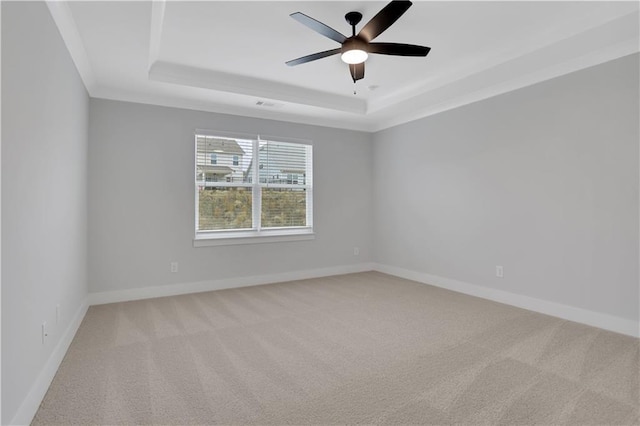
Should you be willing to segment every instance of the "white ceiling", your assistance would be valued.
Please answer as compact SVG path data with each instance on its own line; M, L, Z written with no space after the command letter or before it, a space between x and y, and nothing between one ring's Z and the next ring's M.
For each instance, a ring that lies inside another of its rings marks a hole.
M349 36L351 31L343 16L354 9L364 15L358 30L387 3L357 0L327 2L217 1L184 2L180 1L97 1L55 2L47 3L91 96L355 129L374 131L499 94L638 51L638 2L506 2L418 1L376 41L425 45L433 48L426 58L369 55L364 79L353 84L347 67L337 55L294 67L285 66L285 61L316 52L336 48L339 44L310 30L287 15L300 11ZM257 106L259 99L274 106Z

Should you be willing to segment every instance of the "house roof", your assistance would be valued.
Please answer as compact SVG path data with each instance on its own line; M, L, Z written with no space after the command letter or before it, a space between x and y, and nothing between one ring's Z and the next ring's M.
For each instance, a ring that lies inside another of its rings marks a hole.
M197 137L197 149L199 153L215 153L234 154L243 155L246 153L239 144L234 139L222 139L206 137Z
M212 173L222 175L230 174L233 173L233 169L229 167L225 166L213 165L199 165L198 167L199 171L203 171L206 173Z

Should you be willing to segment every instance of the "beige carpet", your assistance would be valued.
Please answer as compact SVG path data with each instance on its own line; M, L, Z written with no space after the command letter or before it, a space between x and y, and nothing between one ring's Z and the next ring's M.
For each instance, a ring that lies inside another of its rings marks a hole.
M34 424L494 424L639 424L639 340L633 338L373 272L91 307L81 326L35 418Z

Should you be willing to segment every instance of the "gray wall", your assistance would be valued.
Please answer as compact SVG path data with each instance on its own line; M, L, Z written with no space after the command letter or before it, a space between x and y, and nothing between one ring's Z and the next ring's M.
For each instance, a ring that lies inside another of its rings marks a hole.
M91 292L96 292L260 275L354 264L370 261L372 215L370 209L372 197L371 176L372 147L369 134L358 132L123 102L92 99L90 111L89 279ZM314 218L315 240L304 241L194 248L194 130L199 128L231 132L245 132L312 140L314 148ZM179 273L170 273L170 261L179 261ZM353 246L361 249L359 256L353 256Z
M87 203L88 95L45 4L2 2L2 251L2 424L10 422L87 294ZM44 347L41 342L41 324L44 320L49 324L49 337ZM55 309L57 303L61 305L60 323L56 324Z
M44 3L2 3L2 406L2 423L10 422L76 312L90 289L96 292L277 273L363 263L373 261L631 319L638 320L638 138L638 54L372 135L366 133L89 98ZM311 139L314 145L314 218L317 239L311 241L193 248L193 130L197 128ZM40 324L47 320L51 337L43 347L40 340ZM495 278L494 266L499 264L505 267L505 279ZM170 261L181 262L178 274L169 273ZM60 324L55 322L55 304L63 306ZM360 247L360 256L353 256L353 247Z
M380 263L573 306L638 321L638 240L639 156L638 55L633 55L500 96L383 131L374 135L374 231L375 260ZM495 278L495 265L504 265L504 279Z

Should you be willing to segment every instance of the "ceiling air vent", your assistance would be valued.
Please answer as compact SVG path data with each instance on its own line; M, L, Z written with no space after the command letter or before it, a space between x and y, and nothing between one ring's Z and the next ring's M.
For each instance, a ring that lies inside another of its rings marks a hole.
M257 101L256 101L255 105L262 107L269 108L279 108L283 107L284 104L267 101L259 100Z

